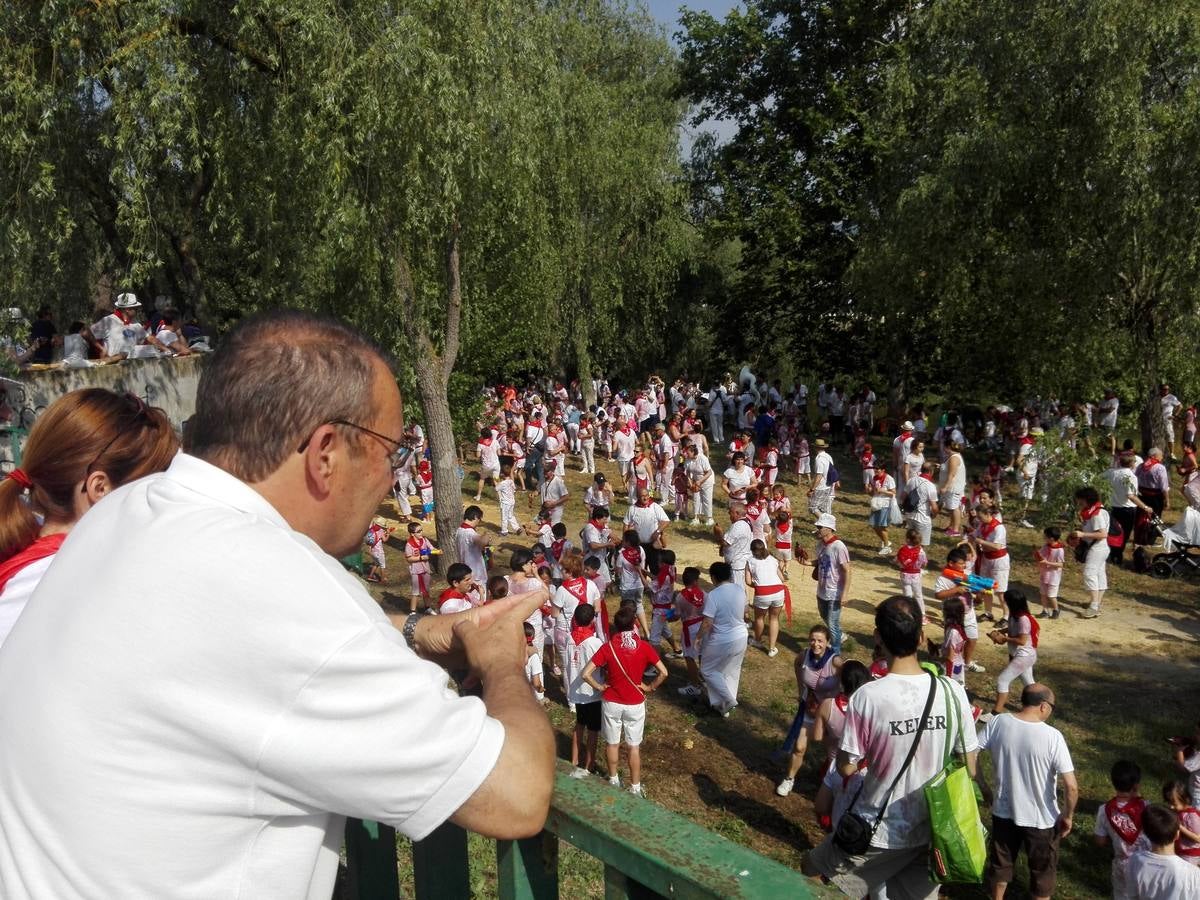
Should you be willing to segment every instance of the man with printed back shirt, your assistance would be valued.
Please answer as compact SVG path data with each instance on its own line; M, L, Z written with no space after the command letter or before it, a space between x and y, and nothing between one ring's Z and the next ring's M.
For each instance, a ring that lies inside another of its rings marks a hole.
M1014 876L1019 850L1026 850L1030 873L1030 893L1038 899L1052 897L1056 883L1059 842L1073 829L1073 817L1079 794L1071 757L1061 732L1046 723L1055 710L1055 696L1047 686L1037 683L1026 686L1021 695L1022 711L993 717L978 736L979 747L992 756L996 788L994 797L981 769L975 775L984 800L992 806L992 832L985 880L996 897L1001 897ZM1056 790L1061 779L1065 801L1060 809Z
M805 857L804 874L820 876L851 897L863 897L885 887L889 897L936 899L939 887L929 879L930 826L923 788L943 767L947 737L965 752L967 771L975 775L977 742L971 723L970 705L962 685L946 680L939 684L921 666L916 653L924 644L920 610L912 599L894 595L879 605L875 617L876 638L882 643L890 669L887 676L863 685L851 696L836 764L842 776L853 776L866 761L867 771L862 790L850 810L870 824L880 821L864 854L850 854L836 844L832 835ZM922 717L932 688L937 688L923 722ZM914 745L911 763L905 764ZM946 734L957 727L960 734Z

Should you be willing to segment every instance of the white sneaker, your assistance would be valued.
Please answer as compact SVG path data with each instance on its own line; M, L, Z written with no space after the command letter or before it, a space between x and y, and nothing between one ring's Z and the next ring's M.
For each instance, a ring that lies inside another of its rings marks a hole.
M609 776L608 781L609 785L619 788L621 786L619 776Z
M640 783L629 786L629 793L634 796L645 799L646 795L644 789Z
M702 693L701 689L693 685L689 685L677 689L677 693L682 696L691 697L699 697Z
M785 777L776 788L775 792L778 796L785 797L789 795L792 791L794 786L794 779L792 778Z
M1036 527L1030 522L1026 519L1022 519L1019 523L1020 527L1028 529L1032 529Z
M587 769L577 766L570 772L570 777L574 779L584 779L588 777L589 773Z
M773 647L768 650L767 654L769 658L773 658L777 656L779 652L778 647Z
M692 527L699 527L701 523L699 518L694 518L688 523Z
M982 673L986 672L986 668L977 662L973 661L966 665L967 670L976 673Z
M714 519L710 518L705 520L704 525L707 527L711 527L715 525Z

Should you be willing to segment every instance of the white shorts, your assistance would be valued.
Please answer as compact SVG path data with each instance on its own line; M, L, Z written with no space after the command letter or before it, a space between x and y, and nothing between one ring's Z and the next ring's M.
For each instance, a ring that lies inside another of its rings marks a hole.
M811 456L803 456L798 458L798 465L797 470L798 474L811 474Z
M604 741L609 745L622 743L622 731L624 734L624 743L630 747L639 746L642 741L645 721L645 704L624 704L602 701L601 713L602 717L601 734Z
M932 535L932 522L926 523L921 523L911 518L905 519L905 527L914 529L918 532L921 546L926 547L930 546Z
M700 650L698 644L698 638L702 622L697 622L690 626L683 626L683 630L686 631L686 640L683 641L682 648L682 658L696 660L700 659Z
M994 593L1003 593L1007 591L1011 567L1011 557L1008 555L995 559L982 558L980 567L981 575L995 580Z
M764 610L772 608L781 608L784 604L784 591L780 591L770 594L761 595L755 594L753 604L755 609Z
M498 466L494 468L481 468L481 476L484 478L498 479L500 476L500 469Z
M1059 594L1060 584L1060 580L1056 580L1052 582L1043 581L1040 582L1041 591L1048 598L1057 598Z
M946 491L941 496L941 507L947 511L952 511L958 509L962 504L963 494L958 492Z
M786 549L776 548L774 552L777 559L781 561L789 561L793 559L793 552L791 548Z

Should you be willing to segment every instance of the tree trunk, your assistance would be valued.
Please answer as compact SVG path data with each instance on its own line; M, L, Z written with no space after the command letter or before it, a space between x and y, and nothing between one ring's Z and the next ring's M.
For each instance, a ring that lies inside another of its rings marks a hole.
M448 383L459 351L462 296L459 251L459 227L456 221L452 226L444 247L446 309L444 345L440 353L430 335L428 323L418 305L406 256L400 248L396 250L394 285L400 304L404 328L412 347L418 394L424 413L434 481L434 518L439 547L443 552L443 564L447 567L459 561L455 537L462 519L463 509L459 463L448 398Z
M1150 447L1157 447L1163 450L1164 458L1172 457L1172 448L1167 445L1166 432L1158 391L1161 380L1161 362L1158 341L1154 338L1158 329L1153 311L1156 304L1153 299L1144 299L1139 303L1139 292L1131 291L1132 308L1139 311L1132 324L1133 352L1137 367L1137 406L1139 430L1142 443L1139 449L1143 456Z
M591 369L590 349L588 345L588 335L585 327L581 327L577 324L573 331L573 335L576 367L576 376L580 381L585 406L590 408L598 402Z

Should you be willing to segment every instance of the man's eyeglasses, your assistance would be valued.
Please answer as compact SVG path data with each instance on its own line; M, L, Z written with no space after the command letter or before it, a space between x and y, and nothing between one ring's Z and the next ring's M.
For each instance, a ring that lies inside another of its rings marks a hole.
M390 437L355 423L345 420L331 420L328 424L349 427L366 433L388 444L396 444L396 449L389 452L388 456L391 467L396 468L400 466L411 450L404 446L403 440ZM307 447L311 439L311 434L300 446L297 452L303 452Z

